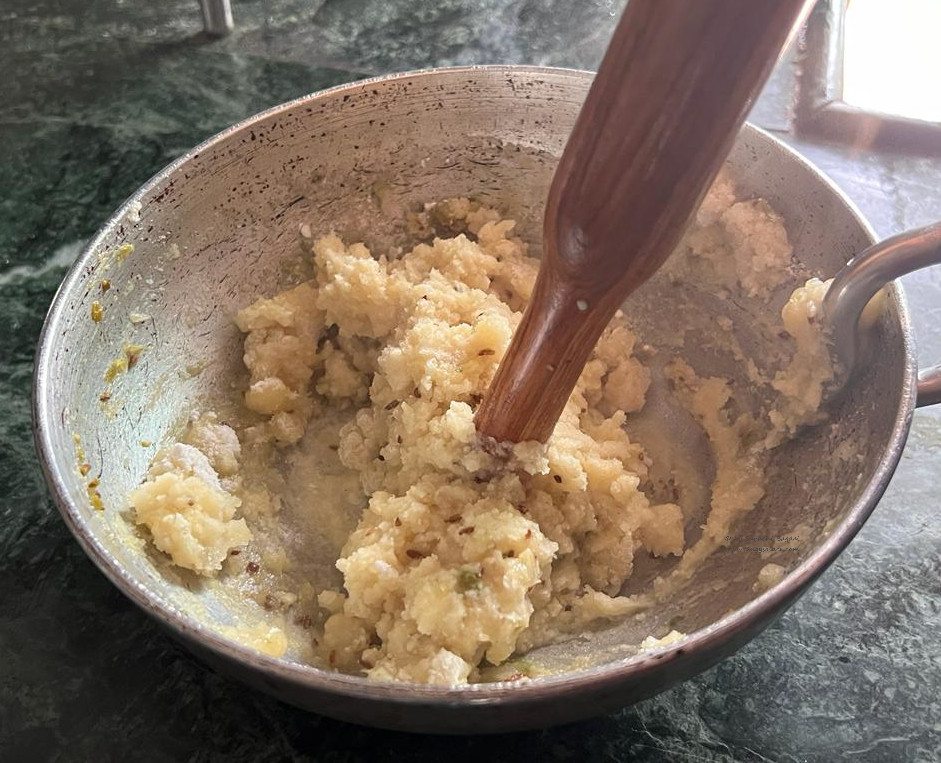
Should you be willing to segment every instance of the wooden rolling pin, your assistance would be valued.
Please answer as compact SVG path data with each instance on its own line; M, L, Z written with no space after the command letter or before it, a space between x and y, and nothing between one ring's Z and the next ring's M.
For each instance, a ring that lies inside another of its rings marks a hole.
M752 103L786 45L812 5L814 0L630 0L600 67L553 178L544 216L543 257L532 298L475 419L479 434L501 441L547 440L599 336L625 298L657 270L677 244L726 157Z

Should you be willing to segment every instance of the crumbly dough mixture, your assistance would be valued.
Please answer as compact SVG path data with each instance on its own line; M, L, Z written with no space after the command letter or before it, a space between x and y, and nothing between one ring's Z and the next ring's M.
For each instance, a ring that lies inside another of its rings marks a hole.
M342 670L366 670L373 678L453 684L471 680L479 663L501 664L516 650L521 638L536 644L556 631L561 613L575 626L624 611L616 595L630 572L636 547L657 555L682 553L684 517L676 504L652 505L637 487L648 470L642 447L631 442L622 427L625 415L641 407L650 377L631 353L636 339L619 317L604 334L548 444L521 443L505 458L489 454L478 442L472 417L506 349L532 287L537 265L512 235L513 223L465 202L453 202L446 214L465 220L470 234L420 245L399 259L375 258L363 245L347 245L334 235L314 244L317 281L247 308L237 319L246 336L245 362L252 376L245 405L268 418L249 432L248 437L295 443L319 407L356 406L356 416L340 431L339 458L359 475L368 506L336 563L344 578L345 596L332 598L320 645L324 660ZM316 341L330 325L337 327L328 341Z
M815 320L826 285L814 280L792 297L782 316L798 353L772 382L781 399L764 421L746 413L733 420L725 408L731 394L727 379L698 377L687 363L677 358L666 372L682 401L700 422L714 450L717 468L710 512L701 538L688 548L680 505L652 502L641 489L651 464L642 444L631 441L622 425L643 406L651 374L634 353L636 338L620 313L604 332L548 443L523 442L495 456L478 441L472 417L507 348L533 287L538 264L513 234L514 223L464 198L435 205L412 222L463 231L391 258L330 234L313 245L316 279L245 308L237 315L249 377L243 400L247 413L237 432L208 415L192 420L182 441L161 452L144 482L130 497L137 519L175 564L204 575L217 575L228 555L253 541L246 518L234 518L253 487L240 471L241 451L291 450L314 435L335 438L340 464L366 507L335 562L344 579L342 589L316 592L323 623L312 630L315 658L324 665L376 679L454 685L481 679L482 667L500 665L512 655L649 606L689 578L729 532L731 524L762 498L762 455L805 423L817 420L822 391L834 372ZM792 254L780 218L762 201L736 202L731 184L722 178L707 198L683 246L754 296L774 271L780 283ZM678 565L645 595L619 596L637 554L680 557ZM641 646L651 649L682 636L674 632ZM339 433L332 429L336 411L346 411Z
M252 537L245 520L233 518L242 502L237 495L240 446L236 433L230 427L218 424L212 416L193 419L189 428L187 441L174 444L160 453L149 468L147 480L130 494L130 502L135 508L137 522L147 527L157 548L169 555L175 564L208 576L218 572L231 550L246 545Z

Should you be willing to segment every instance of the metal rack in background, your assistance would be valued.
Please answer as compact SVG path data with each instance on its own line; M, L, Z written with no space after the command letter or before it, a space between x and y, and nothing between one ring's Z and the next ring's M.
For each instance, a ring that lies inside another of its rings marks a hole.
M227 35L233 30L234 26L230 0L199 0L202 14L204 30L206 34L218 37Z

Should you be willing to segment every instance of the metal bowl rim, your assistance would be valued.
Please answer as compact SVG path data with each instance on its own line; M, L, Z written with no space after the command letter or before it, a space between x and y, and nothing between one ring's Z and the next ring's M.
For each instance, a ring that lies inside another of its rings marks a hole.
M67 494L62 467L54 461L51 433L58 416L51 408L51 381L55 346L68 298L103 242L136 203L142 202L177 170L208 149L227 138L293 108L361 90L407 80L433 80L441 75L493 73L517 76L591 81L594 72L566 68L502 65L435 68L404 72L346 83L280 104L239 122L190 149L146 182L108 219L78 257L53 298L39 340L34 370L32 411L34 440L44 476L63 519L89 558L134 603L186 641L194 641L222 657L288 683L341 693L352 698L456 707L487 704L516 705L552 694L568 694L603 684L614 685L692 653L704 653L719 646L740 631L747 631L781 611L832 563L862 527L886 489L901 456L910 427L916 400L917 367L910 317L903 291L898 283L891 284L905 345L901 394L890 440L873 476L845 517L811 555L787 574L780 583L736 611L670 645L596 667L520 682L501 682L450 687L374 682L268 656L225 638L162 599L129 575L99 540ZM877 239L873 230L854 203L835 183L799 153L758 127L748 124L742 129L756 132L795 162L802 164L842 203L873 242Z

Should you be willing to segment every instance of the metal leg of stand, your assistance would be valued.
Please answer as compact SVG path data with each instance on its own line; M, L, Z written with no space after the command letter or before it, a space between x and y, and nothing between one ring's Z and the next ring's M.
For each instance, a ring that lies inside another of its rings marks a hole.
M200 4L205 32L209 35L217 37L226 36L233 30L234 26L230 3L230 0L200 0Z

